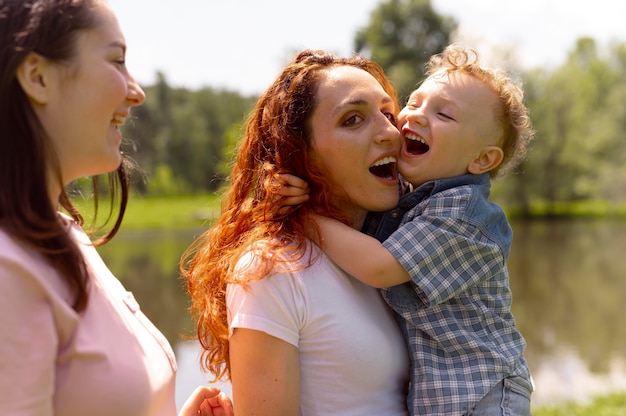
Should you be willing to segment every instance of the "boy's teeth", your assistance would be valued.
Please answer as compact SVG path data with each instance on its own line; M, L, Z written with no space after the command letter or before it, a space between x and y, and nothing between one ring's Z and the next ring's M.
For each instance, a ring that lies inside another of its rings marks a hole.
M426 144L426 142L420 137L416 135L409 134L404 137L409 140L418 141L424 144Z

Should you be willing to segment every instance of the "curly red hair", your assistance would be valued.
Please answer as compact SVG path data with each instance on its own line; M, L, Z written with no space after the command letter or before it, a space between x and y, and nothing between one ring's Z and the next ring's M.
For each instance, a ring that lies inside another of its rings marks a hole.
M339 66L352 66L366 71L376 78L396 104L396 114L399 110L395 91L379 65L359 56L344 58L320 50L306 50L299 53L284 69L269 88L262 94L249 116L246 131L239 145L236 160L230 176L231 183L222 200L222 212L217 222L197 239L184 254L181 263L181 271L187 283L191 301L191 313L197 324L197 337L203 349L201 359L202 367L215 375L217 380L230 375L229 349L226 300L226 285L233 282L234 269L242 254L257 242L264 241L261 267L246 271L246 281L265 278L283 258L288 257L293 261L302 258L307 248L305 226L310 213L321 214L348 223L348 219L331 201L341 195L340 190L333 188L326 174L311 159L311 130L310 119L317 102L317 86L327 70ZM274 177L278 173L289 173L304 179L309 185L310 200L286 217L276 218L271 215L272 199L276 194ZM281 256L286 250L290 256Z

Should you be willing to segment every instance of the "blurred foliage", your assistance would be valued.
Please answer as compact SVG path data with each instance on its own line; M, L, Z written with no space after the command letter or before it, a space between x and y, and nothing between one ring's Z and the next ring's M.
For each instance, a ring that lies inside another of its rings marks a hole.
M256 97L245 97L236 92L206 88L194 91L181 88L173 88L169 86L163 74L158 74L157 85L145 87L146 99L144 105L133 109L133 121L124 127L124 135L129 138L126 152L134 158L146 175L136 176L134 186L140 193L159 194L169 194L214 191L219 189L227 172L219 168L226 163L227 148L230 143L228 137L235 125L240 125L256 100Z
M423 77L425 65L431 55L441 52L450 41L451 33L456 29L457 24L451 17L441 16L434 11L429 0L387 0L381 2L371 15L369 24L357 32L354 43L356 52L374 60L382 66L398 91L400 102L404 103Z
M602 48L592 38L580 38L573 47L566 61L556 68L537 68L521 71L514 68L506 68L524 83L526 99L537 134L528 157L518 171L494 184L493 198L515 216L619 215L613 207L623 205L626 199L626 101L626 43L612 43ZM237 143L244 131L246 117L258 97L245 97L237 92L207 88L192 90L171 87L163 74L158 74L156 85L145 87L147 98L143 106L133 109L133 119L123 128L124 136L130 138L124 151L136 160L145 173L134 177L134 190L143 195L169 195L214 192L222 187L229 173ZM450 17L441 16L432 9L430 0L384 0L372 11L369 23L355 34L355 49L380 63L398 88L401 101L423 78L424 63L431 54L440 52L451 39L458 24ZM581 207L602 208L586 212Z

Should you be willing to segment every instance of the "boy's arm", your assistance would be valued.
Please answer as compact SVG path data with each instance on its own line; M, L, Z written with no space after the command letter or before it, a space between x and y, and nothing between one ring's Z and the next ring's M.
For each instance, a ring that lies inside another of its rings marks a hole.
M313 218L319 227L322 240L322 249L339 267L365 284L379 288L393 286L410 281L409 274L395 257L376 239L360 232L336 220L330 218L314 215Z

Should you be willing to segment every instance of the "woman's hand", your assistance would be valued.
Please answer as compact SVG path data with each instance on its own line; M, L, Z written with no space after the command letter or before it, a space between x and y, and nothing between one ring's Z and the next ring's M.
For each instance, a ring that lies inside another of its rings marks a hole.
M182 407L179 416L234 416L234 412L232 403L229 397L219 389L215 387L199 386L190 396Z

